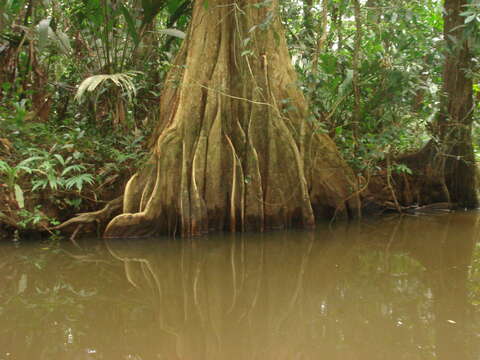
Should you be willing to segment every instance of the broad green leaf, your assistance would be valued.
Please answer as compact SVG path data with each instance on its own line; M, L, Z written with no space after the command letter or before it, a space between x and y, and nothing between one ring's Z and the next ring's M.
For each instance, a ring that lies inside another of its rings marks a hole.
M332 54L327 53L320 55L321 62L321 66L326 74L333 74L336 72L337 68L337 57Z
M10 11L11 13L16 14L23 8L25 1L23 0L8 0L6 3L6 9ZM2 1L0 1L0 2L4 2Z
M129 34L133 40L136 45L138 45L140 41L138 33L136 27L135 22L132 17L127 8L120 2L119 7L124 17L127 24L127 29Z
M170 15L175 13L175 12L184 2L184 0L169 0L167 4L167 8Z
M88 0L87 2L86 0L87 8L87 15L89 20L98 27L101 26L104 21L104 17L105 17L101 7L100 0Z
M165 6L164 1L152 0L142 0L143 20L143 24L149 24L158 14L162 9ZM173 14L173 12L169 9L170 14ZM175 1L179 1L179 0L172 0ZM183 1L180 0L181 3ZM166 5L169 6L169 4Z

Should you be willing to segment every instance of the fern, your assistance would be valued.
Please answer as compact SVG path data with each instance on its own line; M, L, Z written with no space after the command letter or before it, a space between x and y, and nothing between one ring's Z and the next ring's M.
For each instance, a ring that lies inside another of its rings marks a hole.
M10 168L9 164L2 160L0 160L0 173L5 173L5 174L9 172L10 170L11 172L11 166Z
M72 171L77 172L83 171L85 170L85 166L78 164L74 164L76 165L72 165L68 166L62 171L61 176L67 175L68 173Z
M93 184L94 180L93 175L88 173L84 173L86 174L82 174L69 178L65 183L65 188L69 190L73 188L74 187L76 187L78 191L81 191L83 187L84 183L91 184L89 185Z

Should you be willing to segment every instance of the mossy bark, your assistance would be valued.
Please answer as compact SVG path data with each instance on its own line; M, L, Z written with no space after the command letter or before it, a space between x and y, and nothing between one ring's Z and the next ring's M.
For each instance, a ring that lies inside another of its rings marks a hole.
M160 121L153 137L151 161L148 166L131 179L125 189L123 214L113 219L105 231L106 237L145 236L158 233L188 236L201 234L211 230L245 231L294 226L313 227L317 218L349 215L357 206L352 172L340 157L333 142L312 123L308 122L307 104L296 83L297 79L290 60L281 24L277 15L278 0L263 6L253 0L230 1L222 0L210 1L207 7L204 1L196 0L187 37L167 78L160 104Z

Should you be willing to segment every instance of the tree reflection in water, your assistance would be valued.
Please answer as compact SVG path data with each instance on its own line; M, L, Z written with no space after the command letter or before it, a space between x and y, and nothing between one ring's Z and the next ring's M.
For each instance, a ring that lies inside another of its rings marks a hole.
M126 263L126 276L151 297L157 316L161 343L156 351L163 353L170 348L166 358L197 359L315 359L321 356L327 359L468 359L473 352L472 319L467 301L467 278L476 239L477 217L470 214L457 214L453 216L421 217L386 220L369 224L339 226L333 231L323 230L313 233L297 232L229 237L227 247L225 238L156 243L147 254L136 242L110 241L107 246L113 255Z
M261 234L221 235L185 240L112 240L96 242L81 253L64 244L57 252L0 246L0 282L6 284L0 295L0 359L230 359L326 359L330 360L421 359L473 359L479 348L478 305L480 301L480 249L476 245L479 218L477 213L459 213L451 215L394 218L325 227L314 232L286 232Z

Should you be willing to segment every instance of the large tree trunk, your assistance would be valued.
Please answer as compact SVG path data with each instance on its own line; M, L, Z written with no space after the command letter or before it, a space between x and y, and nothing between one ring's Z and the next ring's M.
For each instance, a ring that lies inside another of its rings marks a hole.
M413 176L408 177L404 176L397 179L398 200L404 204L417 203L421 205L436 202L448 202L452 207L471 208L476 208L478 204L476 189L476 167L472 142L472 126L474 105L472 80L468 73L471 68L471 55L465 33L463 12L468 1L464 0L445 0L444 27L444 37L446 45L441 104L440 112L432 126L433 136L429 143L417 153L401 157L396 161L406 164L413 172Z
M281 24L277 15L278 0L266 7L254 0L212 0L207 3L201 0L195 0L192 20L187 37L172 69L167 78L160 105L160 119L153 141L152 157L148 167L131 178L125 189L123 214L112 219L105 232L106 237L144 236L159 233L187 236L196 235L212 230L248 231L292 226L313 227L316 218L346 216L358 206L352 173L340 157L333 142L311 123L307 122L307 104L296 83L297 79L290 60Z
M444 37L447 44L446 58L444 68L444 95L442 111L438 119L436 131L440 144L439 158L445 158L439 162L444 163L444 171L445 181L449 194L450 201L456 203L462 207L472 208L478 205L476 193L475 172L475 162L471 135L473 116L473 91L472 80L468 73L471 68L471 55L468 45L468 40L465 36L463 27L465 19L461 14L468 2L467 0L445 0L444 31Z

